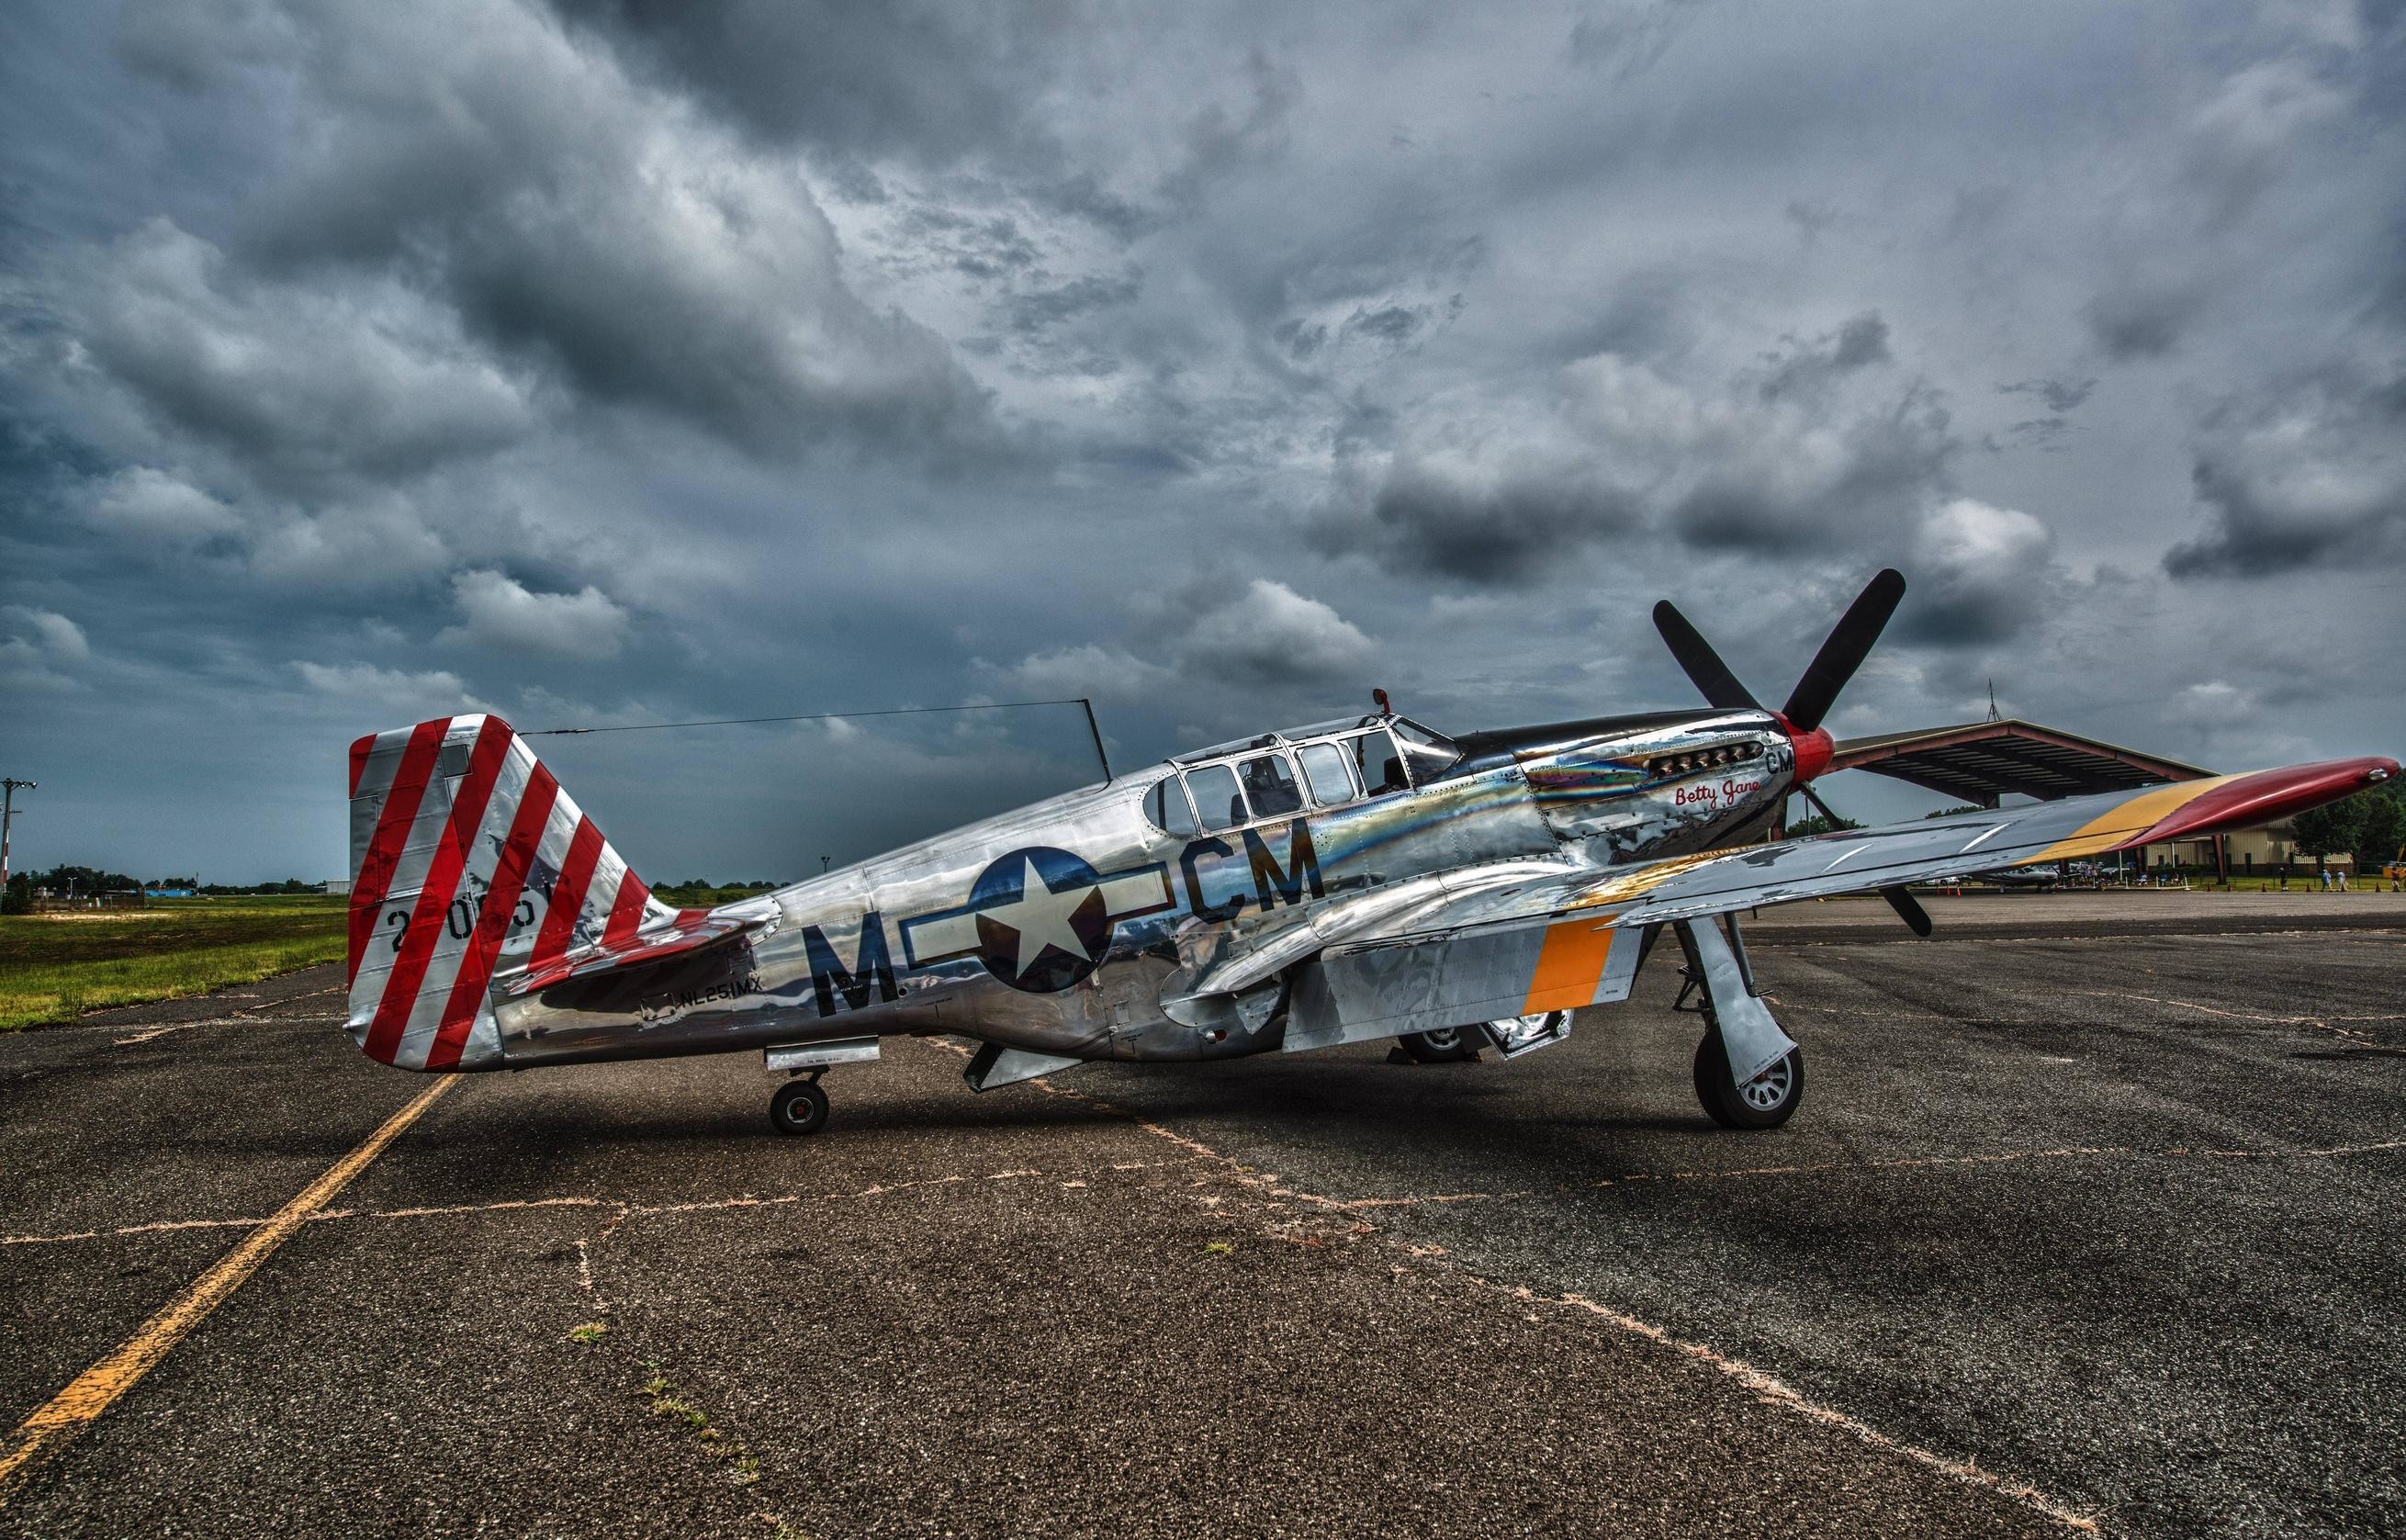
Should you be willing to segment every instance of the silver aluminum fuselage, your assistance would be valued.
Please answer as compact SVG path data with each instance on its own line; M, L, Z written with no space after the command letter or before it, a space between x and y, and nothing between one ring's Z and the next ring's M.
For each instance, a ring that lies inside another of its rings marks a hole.
M695 954L497 1001L503 1067L743 1050L893 1033L952 1033L1052 1056L1175 1061L1239 1056L1277 1047L1277 1034L1183 1024L1163 1009L1184 983L1364 892L1405 883L1444 883L1461 872L1506 861L1598 869L1705 850L1750 837L1769 824L1795 779L1792 742L1769 713L1729 710L1608 733L1525 731L1428 784L1215 832L1172 835L1146 817L1146 793L1175 768L1166 764L964 827L713 913L757 923L749 934ZM1014 987L988 959L1005 940L975 912L971 894L1029 852L1069 854L1127 904L1128 917L1107 920L1098 954L1066 988ZM1750 744L1744 761L1666 772L1663 762ZM965 940L990 950L963 955L954 944Z

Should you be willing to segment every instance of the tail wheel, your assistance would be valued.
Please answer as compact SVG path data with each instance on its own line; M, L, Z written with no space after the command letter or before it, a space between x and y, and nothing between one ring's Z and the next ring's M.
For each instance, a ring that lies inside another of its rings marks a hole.
M783 1084L773 1095L770 1113L771 1123L779 1132L791 1136L812 1135L823 1127L828 1115L828 1098L814 1080L797 1079Z
M1415 1062L1424 1064L1464 1062L1476 1057L1476 1047L1471 1031L1462 1027L1444 1027L1424 1032L1403 1034L1396 1040Z
M1804 1089L1804 1064L1800 1047L1742 1086L1734 1084L1726 1053L1718 1031L1709 1031L1699 1042L1693 1061L1693 1080L1697 1097L1706 1113L1722 1127L1762 1131L1782 1126L1800 1106Z

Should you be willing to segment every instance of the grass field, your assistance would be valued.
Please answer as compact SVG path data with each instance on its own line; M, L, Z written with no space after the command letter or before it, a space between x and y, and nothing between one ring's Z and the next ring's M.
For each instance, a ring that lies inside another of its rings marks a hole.
M0 917L0 1032L73 1016L84 1010L205 992L343 957L346 945L346 897L309 896L155 900L145 910Z

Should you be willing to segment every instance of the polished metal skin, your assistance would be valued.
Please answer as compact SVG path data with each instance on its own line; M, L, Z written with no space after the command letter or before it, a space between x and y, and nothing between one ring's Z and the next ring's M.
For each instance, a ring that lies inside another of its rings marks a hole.
M729 945L500 1001L497 1067L788 1045L885 1032L951 1032L1046 1054L1083 1059L1191 1060L1240 1056L1280 1047L1268 1000L1252 1022L1240 1009L1182 1021L1177 1003L1218 964L1271 951L1281 937L1316 946L1313 917L1331 901L1392 890L1400 897L1464 869L1540 863L1565 874L1703 850L1761 830L1788 789L1795 755L1769 713L1738 711L1613 728L1541 728L1475 741L1475 757L1444 741L1399 790L1323 787L1318 797L1299 773L1297 806L1219 828L1174 833L1146 816L1148 798L1217 782L1213 769L1296 756L1388 726L1377 717L1261 736L936 836L870 861L714 911L715 918L767 922ZM1100 882L1059 895L1087 911L1083 935L1071 915L1023 914L1027 885L1047 876L1010 858L1032 848L1072 854ZM962 900L996 869L1018 886L978 916ZM1034 925L1050 922L1051 937L1026 956Z
M1689 999L1705 1019L1698 1095L1725 1125L1775 1128L1795 1109L1803 1059L1755 991L1737 916L1752 906L1876 890L1922 935L1930 922L1905 884L2069 859L2283 817L2397 774L2393 759L2345 760L1765 844L1758 838L1831 761L1822 718L1903 594L1903 578L1885 572L1855 600L1779 712L1763 709L1675 608L1657 606L1656 624L1711 706L1447 738L1385 710L1228 742L903 847L864 863L713 911L675 911L658 901L509 726L491 716L444 718L361 739L351 747L350 1033L371 1057L414 1070L479 1070L748 1050L792 1075L873 1061L883 1035L947 1033L979 1042L965 1079L981 1091L1093 1060L1200 1061L1402 1037L1417 1054L1458 1054L1465 1038L1510 1058L1563 1039L1578 1009L1625 999L1658 939L1677 937Z

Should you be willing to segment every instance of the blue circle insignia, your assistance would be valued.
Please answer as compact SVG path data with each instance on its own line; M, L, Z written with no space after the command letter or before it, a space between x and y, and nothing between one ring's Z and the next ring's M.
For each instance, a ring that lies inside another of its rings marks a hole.
M991 975L1010 987L1031 993L1052 993L1069 988L1094 973L1111 944L1112 920L1097 872L1077 855L1053 847L1034 846L1013 851L989 863L973 886L968 907L975 913L979 960Z

